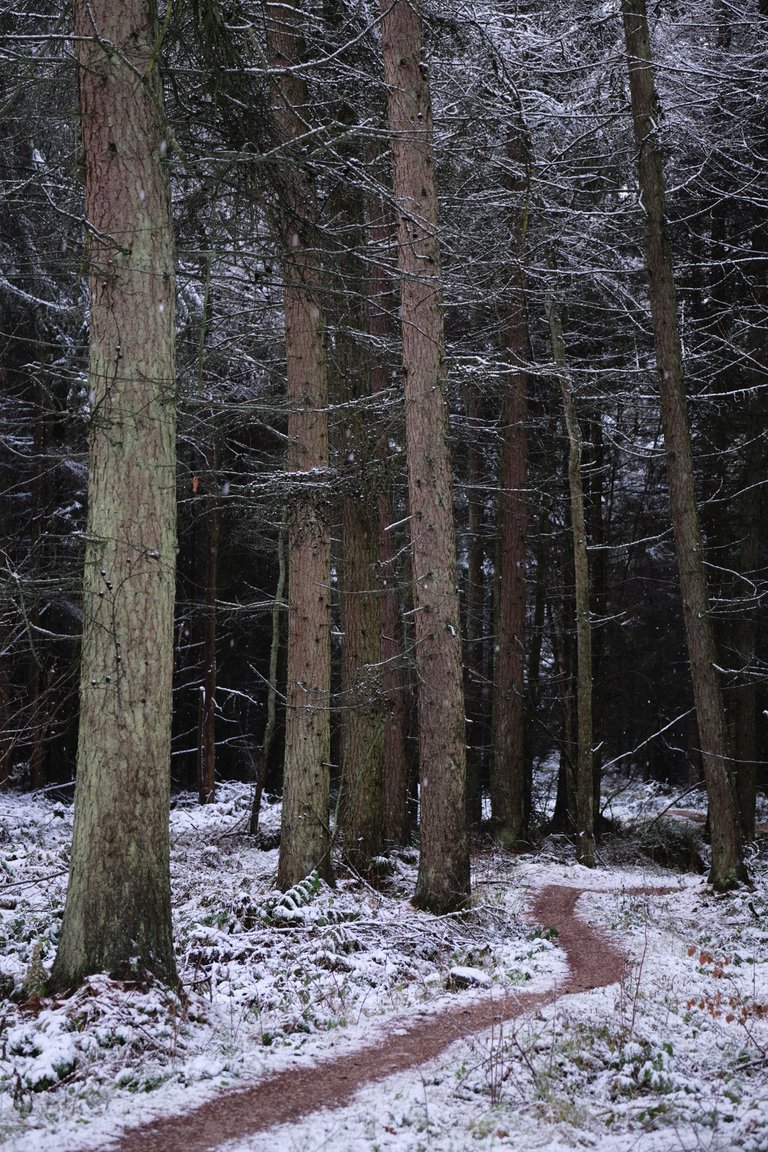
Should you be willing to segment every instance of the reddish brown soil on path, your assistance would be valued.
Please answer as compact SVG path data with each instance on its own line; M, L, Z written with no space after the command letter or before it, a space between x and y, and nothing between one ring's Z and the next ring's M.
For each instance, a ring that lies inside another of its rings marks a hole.
M168 1116L130 1130L109 1145L110 1152L209 1152L228 1140L242 1139L277 1125L296 1121L319 1109L341 1107L362 1087L435 1058L454 1041L513 1018L562 996L611 984L622 979L626 958L602 933L574 915L575 904L583 892L596 890L549 885L538 894L530 911L544 927L556 929L569 963L569 975L553 989L542 993L512 993L452 1009L439 1015L394 1020L391 1032L375 1044L365 1046L343 1055L334 1054L309 1066L284 1070L240 1091L226 1093L182 1115ZM662 894L673 889L627 889L631 894Z

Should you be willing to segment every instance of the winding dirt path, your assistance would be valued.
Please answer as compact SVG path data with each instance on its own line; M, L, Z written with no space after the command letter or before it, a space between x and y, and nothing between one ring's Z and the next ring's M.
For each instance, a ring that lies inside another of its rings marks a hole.
M576 917L574 910L581 893L599 890L550 885L541 890L530 907L533 915L543 926L555 928L569 963L569 975L552 989L541 993L511 993L447 1011L443 1014L393 1022L393 1030L379 1043L323 1059L309 1066L284 1070L243 1090L227 1093L181 1115L164 1117L126 1132L108 1145L109 1152L178 1152L210 1152L226 1141L243 1138L278 1125L296 1121L317 1110L342 1106L362 1087L431 1060L458 1039L513 1018L560 997L615 983L622 978L626 958L603 933ZM665 894L676 888L637 888L626 890L632 894Z

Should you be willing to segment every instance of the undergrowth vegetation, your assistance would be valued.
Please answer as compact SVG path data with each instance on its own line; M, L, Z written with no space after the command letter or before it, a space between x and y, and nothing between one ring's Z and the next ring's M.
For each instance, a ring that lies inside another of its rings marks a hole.
M601 867L592 873L574 864L572 845L559 838L544 840L535 855L511 858L486 846L475 855L472 911L440 918L421 913L410 902L417 856L410 848L394 854L378 890L343 871L333 891L313 874L285 894L273 889L276 855L246 835L250 794L243 785L223 785L217 803L201 809L192 796L178 796L172 815L172 869L180 990L171 991L137 970L135 981L117 982L98 975L69 997L47 998L44 984L55 950L65 890L71 811L65 804L14 795L0 796L3 881L0 888L0 1137L19 1152L84 1147L102 1137L105 1109L132 1124L147 1116L201 1101L271 1070L375 1041L399 1016L446 1011L468 998L554 986L567 970L556 934L532 922L527 911L533 889L549 882L605 889L580 898L579 913L611 934L631 957L621 984L563 998L454 1047L433 1065L364 1092L360 1104L329 1120L338 1152L380 1149L547 1148L595 1144L610 1148L741 1148L754 1152L768 1148L768 963L768 854L755 847L751 864L756 886L723 898L709 894L701 877L663 871L638 852L630 868L628 840L618 829L601 845ZM625 823L664 798L636 789L622 800ZM285 1148L319 1145L316 1118L298 1127ZM279 823L279 807L265 802L261 822L266 834ZM641 895L631 889L650 884L674 889L665 895Z

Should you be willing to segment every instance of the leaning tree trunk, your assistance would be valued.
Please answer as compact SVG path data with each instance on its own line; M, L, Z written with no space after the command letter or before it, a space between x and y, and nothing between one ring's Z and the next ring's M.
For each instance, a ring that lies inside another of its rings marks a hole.
M569 447L568 476L571 511L576 627L576 716L577 744L575 797L577 834L577 860L588 867L594 866L595 827L595 807L593 765L592 694L592 645L589 599L589 569L583 487L581 471L582 453L582 436L567 370L560 314L551 298L547 295L545 302L555 363L559 378Z
M465 905L470 889L468 840L464 816L466 760L460 629L446 397L435 174L432 151L432 121L428 75L423 56L421 18L414 0L381 0L381 28L398 229L406 435L412 559L416 667L418 684L421 830L421 852L415 900L421 906L440 913Z
M285 327L287 364L289 509L288 514L288 616L285 759L278 885L284 891L314 871L333 884L329 824L331 652L330 641L330 590L331 564L327 480L328 457L328 391L324 317L317 298L321 274L313 235L316 199L313 181L302 160L301 140L306 126L302 116L308 104L307 86L301 74L290 70L301 58L304 44L299 30L300 10L291 4L272 1L267 5L269 53L277 78L273 106L276 129L291 162L286 168L282 228Z
M69 886L52 982L58 988L75 985L87 974L104 970L128 976L147 968L165 980L176 980L171 929L168 827L175 564L175 302L173 241L168 178L163 158L167 143L157 56L159 38L153 3L141 0L75 0L75 43L78 63L86 189L87 248L90 271L90 360L91 424L79 734L74 832Z
M716 648L711 618L693 473L693 459L686 404L672 260L666 233L666 197L658 132L659 112L654 83L645 0L623 0L622 6L640 190L645 217L645 237L651 311L667 463L671 511L697 721L709 801L712 859L709 881L718 891L727 889L746 877L736 799L730 771L722 698L716 665Z

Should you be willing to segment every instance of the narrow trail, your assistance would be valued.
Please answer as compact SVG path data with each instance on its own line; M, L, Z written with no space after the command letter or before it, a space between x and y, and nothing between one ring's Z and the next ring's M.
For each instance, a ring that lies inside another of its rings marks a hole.
M533 917L545 927L556 929L569 965L569 975L551 990L539 993L511 993L425 1017L393 1021L391 1032L374 1045L366 1045L343 1055L334 1054L306 1067L285 1069L241 1091L228 1092L181 1115L164 1117L130 1130L104 1148L112 1152L176 1152L180 1146L187 1152L209 1152L228 1140L242 1139L281 1124L294 1122L317 1110L342 1106L362 1087L432 1060L456 1040L511 1019L565 995L586 991L622 980L626 958L603 933L575 916L575 904L583 893L601 890L554 885L543 888L530 907ZM627 890L631 894L666 894L675 888L636 888Z

